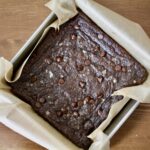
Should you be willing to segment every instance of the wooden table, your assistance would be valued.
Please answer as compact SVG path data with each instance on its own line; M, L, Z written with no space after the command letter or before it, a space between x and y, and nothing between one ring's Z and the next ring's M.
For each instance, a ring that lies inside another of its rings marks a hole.
M34 0L36 1L26 0L22 1L18 0L0 0L0 55L8 59L12 58L19 49L23 44L29 37L34 30L38 27L43 20L50 12L44 5L48 0ZM150 105L146 104L141 104L140 106L128 120L113 138L111 141L112 150L150 150ZM141 24L150 37L150 0L97 0L97 1L111 9ZM36 144L17 134L1 124L0 125L0 150L43 150L45 149Z

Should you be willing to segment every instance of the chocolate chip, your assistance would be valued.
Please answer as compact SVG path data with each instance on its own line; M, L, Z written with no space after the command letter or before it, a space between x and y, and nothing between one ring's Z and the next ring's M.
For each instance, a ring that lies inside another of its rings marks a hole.
M125 72L126 72L126 68L124 67L122 67L122 71Z
M61 56L57 56L56 58L56 62L60 63L61 62L63 61L63 57Z
M32 87L33 85L31 82L30 86Z
M84 68L83 65L76 65L77 71L83 71Z
M117 79L114 78L113 81L113 83L117 83Z
M49 95L46 97L49 99L52 97Z
M103 76L105 76L107 72L108 71L104 70L102 72Z
M79 26L77 25L74 26L75 29L79 29Z
M99 47L95 47L94 51L96 52L100 50L100 48Z
M94 104L95 102L95 100L94 99L90 99L89 102L90 104Z
M42 80L39 81L41 82L39 83L44 84L44 81Z
M78 112L73 112L73 116L78 117L79 116Z
M77 38L79 40L81 40L81 36L78 35ZM82 43L80 43L80 47L82 47Z
M45 101L45 97L44 99L43 97L39 99L40 104L41 103L44 103Z
M83 88L85 87L86 83L82 81L80 81L79 84L80 87Z
M86 105L88 101L86 99L85 101L84 99L83 104Z
M78 106L78 103L76 102L72 102L71 105L74 109L75 108Z
M85 130L89 130L93 128L94 127L92 122L93 121L89 120L85 122L84 127Z
M88 59L86 59L84 63L85 63L86 66L89 66L91 63L92 62Z
M79 107L83 106L83 101L81 100L78 101L78 105Z
M42 107L40 106L42 105L38 102L36 102L35 106L38 108Z
M91 97L87 96L84 100L84 102L83 100L84 105L88 103L90 101Z
M60 111L56 111L58 112L56 113L58 117L60 117L64 114Z
M97 77L98 82L101 83L102 83L103 79L103 77L101 76L99 77Z
M27 81L26 86L30 86L30 85Z
M38 78L34 75L32 75L31 78L31 82L34 83L37 79Z
M64 75L61 74L60 77L62 79L64 79Z
M61 111L64 112L66 110L63 108L61 108Z
M115 97L115 101L113 101L113 103L117 102L123 99L125 97L121 95L116 95L118 96L113 96Z
M28 74L31 76L33 76L33 73Z
M45 112L46 116L49 116L51 114L49 113L51 112L47 111Z
M102 114L102 113L99 109L98 111L98 114L101 118Z
M52 63L52 60L49 58L45 58L44 62L45 60L45 63L50 64Z
M98 34L98 39L102 40L104 36L102 34Z
M106 52L105 51L101 51L100 54L101 57L105 57L106 56Z
M108 45L112 45L112 41L110 40L108 40Z
M59 84L64 84L65 82L66 81L62 78L61 77L58 81Z
M70 109L70 107L69 106L65 109L67 109L67 113Z
M61 112L63 113L67 113L68 112L67 109L63 108L61 108Z
M101 99L103 96L103 94L100 94L96 97L99 99Z
M62 46L63 44L64 43L59 43L59 46Z
M116 65L115 68L116 71L121 71L122 67L120 65Z
M68 117L72 116L68 113L68 114L65 115Z
M76 35L73 34L71 37L72 40L76 39Z
M48 101L48 104L52 105L54 102L52 101Z

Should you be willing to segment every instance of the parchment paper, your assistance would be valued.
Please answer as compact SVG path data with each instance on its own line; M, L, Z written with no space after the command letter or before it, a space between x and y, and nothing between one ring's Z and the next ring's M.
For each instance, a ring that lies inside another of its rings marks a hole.
M45 5L50 8L57 15L58 19L45 30L42 36L36 46L37 46L47 32L51 27L58 28L59 30L59 26L64 23L77 14L76 6L78 7L86 14L100 27L109 35L114 39L121 45L134 57L146 68L150 74L150 41L148 37L142 28L137 24L117 14L95 2L91 0L53 0ZM10 128L26 137L43 146L48 149L55 150L79 150L79 148L73 144L57 131L46 122L34 112L30 106L22 101L10 92L10 88L7 84L7 82L14 82L20 77L22 69L27 61L31 54L23 63L18 72L14 81L11 81L12 72L13 68L12 64L3 58L0 59L0 121ZM142 85L126 88L120 90L115 92L114 94L119 95L124 95L124 99L121 101L113 105L106 120L92 133L88 137L92 139L93 143L89 149L92 150L109 150L109 141L108 136L103 133L103 131L111 121L114 117L122 108L128 101L130 97L141 102L150 102L150 75L148 78L144 84Z

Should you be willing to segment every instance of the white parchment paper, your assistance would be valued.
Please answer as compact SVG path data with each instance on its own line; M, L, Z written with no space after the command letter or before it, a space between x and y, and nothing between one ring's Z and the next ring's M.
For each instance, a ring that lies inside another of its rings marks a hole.
M51 27L58 28L59 30L59 26L64 23L77 14L77 10L76 7L78 7L109 35L114 39L121 45L134 57L146 68L150 74L150 40L142 28L138 24L131 21L121 16L97 3L91 0L53 0L45 5L49 8L57 15L58 19L45 30L42 36L36 46L37 46L47 32ZM79 148L73 144L34 112L30 106L18 98L10 92L10 88L6 82L14 82L20 77L22 69L30 56L24 61L18 72L14 81L11 81L11 78L13 69L13 65L9 62L3 58L0 58L0 122L1 122L13 130L50 150L79 150ZM90 150L107 150L110 148L109 144L109 140L108 136L103 133L103 131L115 116L122 108L128 101L130 97L141 102L150 102L150 75L144 84L137 86L126 88L120 90L115 92L114 94L119 95L124 95L124 99L121 101L113 105L106 120L92 133L88 137L92 139L93 143L89 149Z

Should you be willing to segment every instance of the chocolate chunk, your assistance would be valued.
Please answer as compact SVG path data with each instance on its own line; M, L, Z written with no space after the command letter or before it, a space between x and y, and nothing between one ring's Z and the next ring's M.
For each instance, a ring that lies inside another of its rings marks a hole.
M121 71L122 67L120 65L116 65L115 68L116 71Z
M86 86L86 83L82 81L80 81L79 84L80 87L83 88Z

